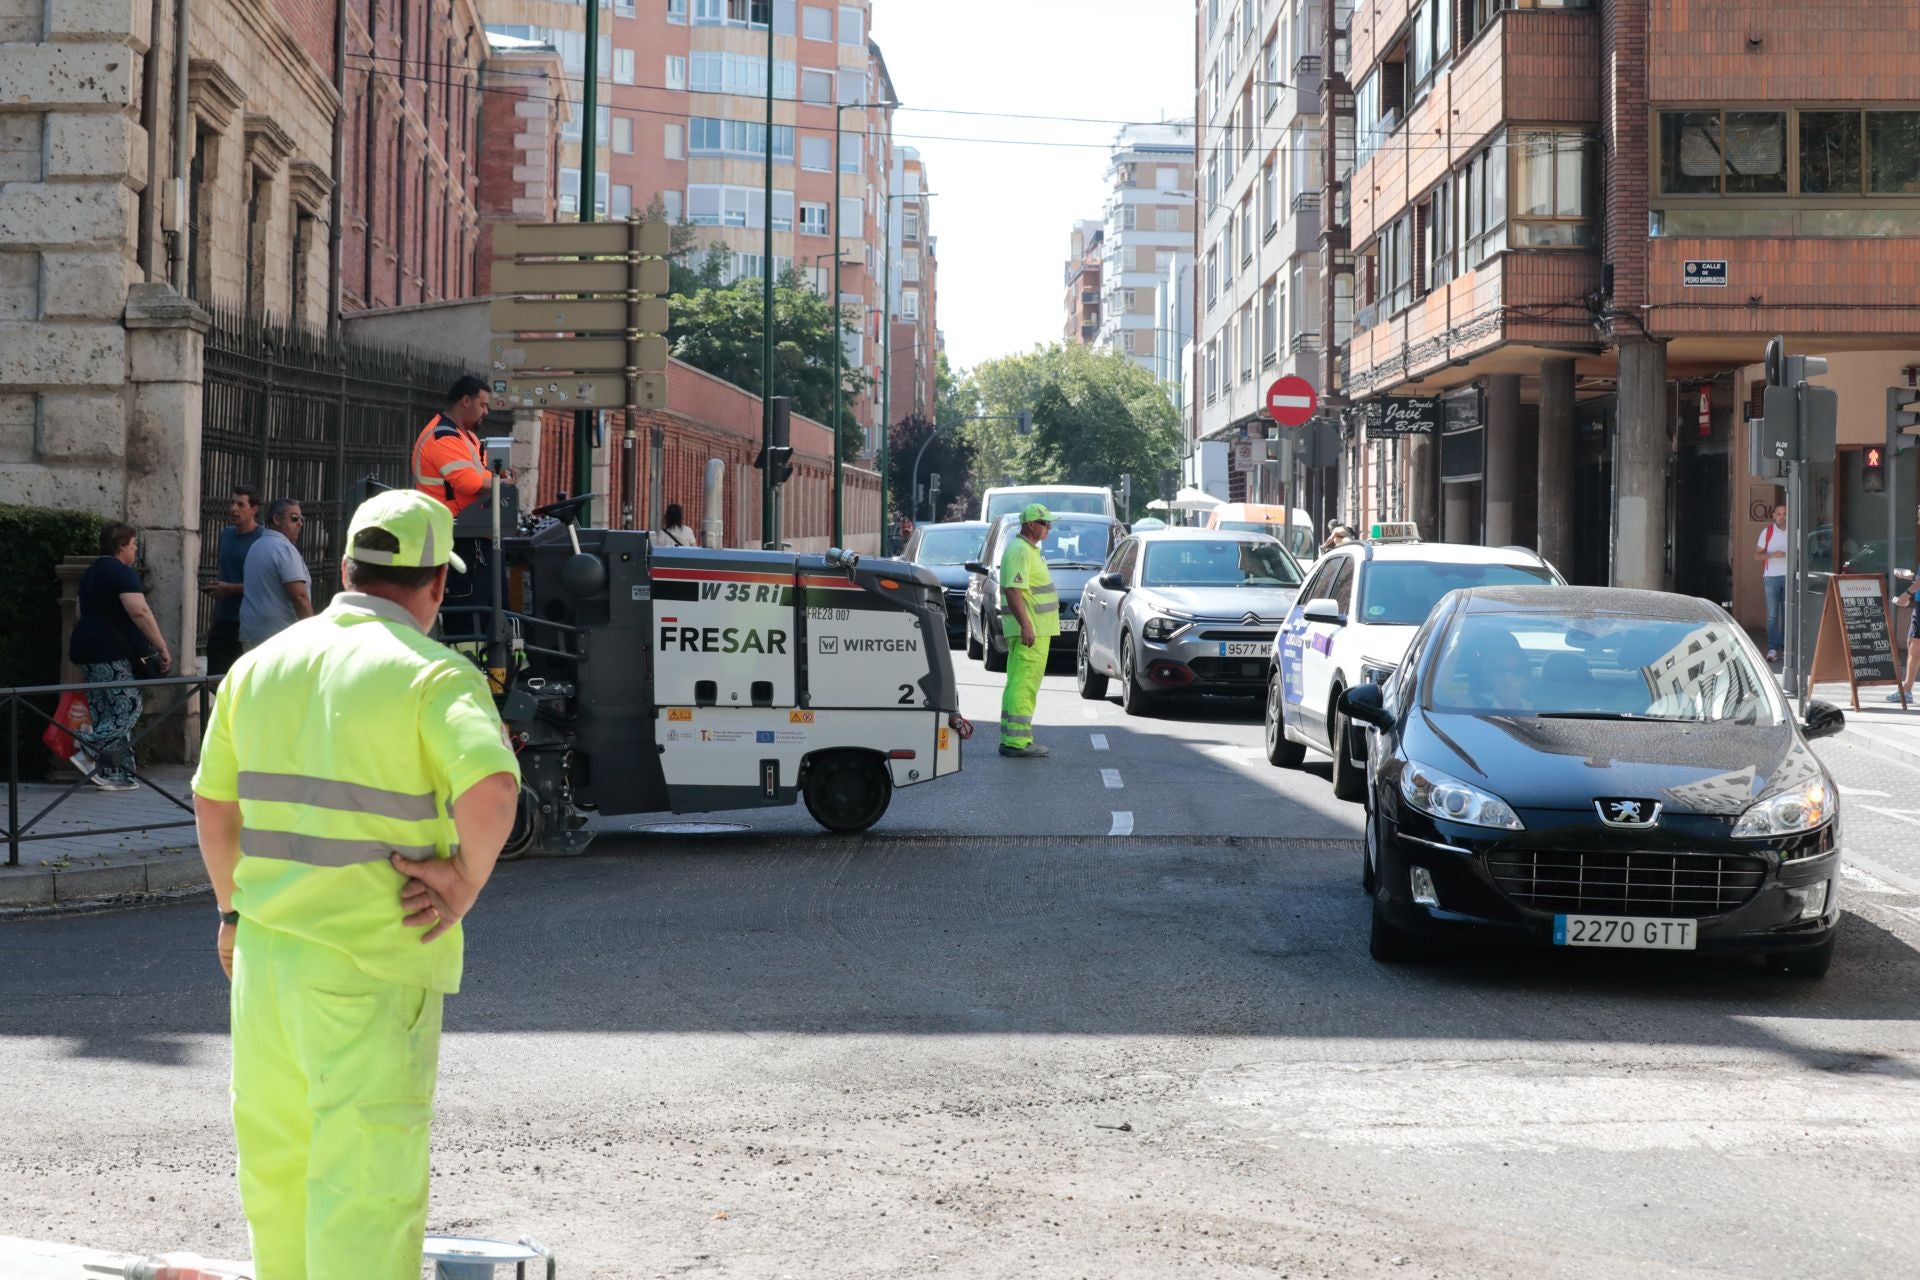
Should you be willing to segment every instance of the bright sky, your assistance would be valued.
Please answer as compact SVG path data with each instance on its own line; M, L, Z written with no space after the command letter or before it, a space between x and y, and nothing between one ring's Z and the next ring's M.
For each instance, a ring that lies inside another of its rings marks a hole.
M1073 222L1103 216L1108 150L1118 126L944 114L908 109L895 113L895 142L916 147L927 164L932 232L939 238L938 321L956 370L1062 338L1065 264ZM1194 9L1180 0L874 0L872 28L904 106L1143 121L1191 118L1194 99ZM956 140L961 138L1079 143L1083 146L1042 146Z

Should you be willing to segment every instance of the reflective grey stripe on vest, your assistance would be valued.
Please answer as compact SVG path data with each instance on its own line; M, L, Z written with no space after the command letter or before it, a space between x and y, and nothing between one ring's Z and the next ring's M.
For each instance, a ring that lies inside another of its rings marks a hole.
M248 856L280 859L327 867L343 867L362 863L386 861L391 852L411 861L424 861L437 856L435 846L402 845L357 839L338 839L243 826L240 842L243 854Z
M434 794L406 793L358 784L307 776L243 771L238 775L237 796L242 800L300 804L320 808L365 814L407 822L432 820L440 816Z
M1057 599L1043 603L1035 601L1033 608L1036 612L1043 613L1057 613L1060 607Z

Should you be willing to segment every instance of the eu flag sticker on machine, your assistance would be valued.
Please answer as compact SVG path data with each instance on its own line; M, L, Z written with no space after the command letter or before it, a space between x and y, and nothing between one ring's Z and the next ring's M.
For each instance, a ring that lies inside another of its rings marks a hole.
M769 730L756 731L756 743L761 744L771 744L775 742L775 735L773 731Z

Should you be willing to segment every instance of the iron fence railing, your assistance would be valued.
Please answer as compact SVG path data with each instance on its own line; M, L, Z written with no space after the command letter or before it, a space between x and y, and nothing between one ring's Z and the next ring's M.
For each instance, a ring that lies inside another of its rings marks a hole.
M8 866L19 866L20 845L42 840L113 835L193 826L191 798L176 795L151 777L137 773L133 776L185 813L183 818L166 822L145 821L135 825L46 831L35 829L87 784L93 770L86 771L23 823L21 816L22 723L41 731L54 722L61 694L99 689L138 687L143 693L171 695L167 706L145 709L132 739L136 747L195 702L204 725L219 676L191 676L150 680L48 685L0 689L0 714L6 725L7 816L5 830ZM27 738L30 750L39 742L40 731Z
M283 496L300 500L306 520L300 545L312 574L314 603L320 607L337 587L338 566L353 485L369 474L394 487L411 485L407 459L415 436L439 407L451 382L469 370L408 351L369 346L214 305L213 323L205 339L200 583L217 578L219 532L225 525L233 485L254 485L266 502ZM212 600L202 594L197 628L202 645L212 616Z

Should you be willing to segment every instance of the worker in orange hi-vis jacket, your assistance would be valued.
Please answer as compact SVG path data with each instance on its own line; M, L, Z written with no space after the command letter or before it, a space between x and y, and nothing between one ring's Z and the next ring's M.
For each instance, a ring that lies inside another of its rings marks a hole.
M412 456L415 488L446 503L456 517L488 489L488 474L484 446L477 429L490 410L490 392L483 380L469 375L458 379L449 390L442 411L433 417L417 437Z

